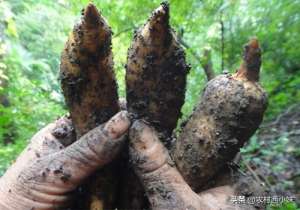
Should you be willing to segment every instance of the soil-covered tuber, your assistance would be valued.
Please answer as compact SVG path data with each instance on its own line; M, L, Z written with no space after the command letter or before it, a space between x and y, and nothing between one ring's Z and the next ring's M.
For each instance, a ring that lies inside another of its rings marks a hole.
M117 86L113 69L113 63L111 47L111 42L112 32L106 21L101 15L93 4L89 4L83 11L81 20L74 28L66 44L61 57L61 69L60 73L62 89L75 129L78 138L86 133L98 125L106 121L116 113L119 109ZM118 168L115 164L111 164L94 175L89 180L86 186L80 188L80 192L89 196L86 198L80 194L77 199L78 205L75 209L103 208L107 209L112 207L114 200L114 196L118 180L116 171Z
M199 104L184 127L179 137L173 152L173 156L177 166L184 178L194 190L198 191L205 183L223 169L228 161L231 161L239 150L244 144L254 133L262 121L264 112L267 106L267 95L258 82L260 65L261 65L261 52L257 39L252 39L245 47L243 61L238 71L233 75L219 75L208 83L205 88Z
M169 24L169 5L163 2L153 13L145 25L135 32L134 40L129 50L126 70L127 103L129 111L135 113L138 118L144 118L154 126L161 133L169 137L176 126L177 121L181 114L180 110L184 102L185 89L186 83L186 78L189 68L185 60L185 54Z
M156 128L159 131L161 139L165 145L169 146L171 142L171 135L177 124L177 121L181 114L180 110L184 102L184 98L186 82L186 78L189 68L185 60L185 55L183 50L177 40L176 36L169 23L169 5L164 2L154 11L146 23L139 29L135 32L133 42L128 52L126 71L126 79L127 107L130 112L133 113L135 118L143 118ZM145 209L149 205L143 189L132 169L129 163L124 170L128 174L124 177L121 195L121 207L128 209Z
M106 121L119 110L117 91L117 87L113 70L113 64L111 46L111 30L104 19L93 4L89 4L84 11L80 22L76 24L68 40L62 53L61 60L60 73L61 83L66 102L69 109L74 126L78 137L100 124Z

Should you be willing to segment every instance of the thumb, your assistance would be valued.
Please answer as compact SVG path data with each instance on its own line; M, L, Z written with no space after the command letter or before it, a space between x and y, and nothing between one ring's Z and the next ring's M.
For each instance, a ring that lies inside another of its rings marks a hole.
M45 204L49 204L57 206L63 205L69 197L65 194L73 190L87 177L97 169L103 166L113 160L117 156L125 142L127 131L130 125L130 120L126 111L122 111L117 114L106 123L99 126L90 131L68 147L59 151L39 158L27 164L25 168L18 172L16 176L7 176L5 183L9 186L11 183L18 188L18 193L24 197L34 201L42 205ZM24 164L24 162L20 162L20 164Z
M83 180L95 171L113 160L119 153L125 143L127 131L130 125L130 120L126 111L121 111L111 118L108 122L97 127L85 134L76 142L64 149L52 155L48 156L47 167L42 173L44 177L47 177L47 182L56 184L56 186L63 186L65 191L73 190Z
M143 185L151 205L152 205L152 209L201 209L200 206L197 193L196 195L183 179L177 170L166 149L160 141L157 134L153 128L149 127L146 123L140 120L134 122L129 132L130 140L130 157L135 171L140 180Z

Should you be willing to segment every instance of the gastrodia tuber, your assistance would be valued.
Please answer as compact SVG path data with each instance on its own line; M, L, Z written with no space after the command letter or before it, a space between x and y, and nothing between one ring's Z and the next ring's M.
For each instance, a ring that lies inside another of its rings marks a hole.
M89 4L84 11L80 22L74 26L73 32L71 33L62 53L60 71L61 84L67 105L70 111L71 117L78 137L100 124L106 121L115 114L119 110L117 90L117 86L113 69L113 64L111 46L111 37L112 33L104 18L102 17L93 4Z
M232 75L221 75L208 82L202 95L201 100L182 131L172 153L177 166L184 178L194 190L198 190L210 179L211 179L224 168L228 161L232 160L239 150L244 144L254 133L262 121L267 105L267 95L258 82L261 62L261 51L257 39L253 39L245 46L242 64L236 73Z
M105 122L119 111L117 87L113 70L113 64L111 46L111 40L112 32L106 21L101 15L93 4L89 4L82 12L82 17L79 23L75 25L73 31L70 35L61 56L60 76L62 89L75 129L78 138L97 126ZM117 181L116 173L117 167L113 164L108 166L91 177L87 183L87 185L80 188L83 193L88 194L86 198L80 194L75 205L77 209L108 209L112 208Z
M178 42L174 32L171 28L169 22L169 5L163 2L157 9L153 11L151 16L143 26L135 32L134 39L128 52L126 71L127 109L132 113L135 118L142 118L147 121L159 131L161 139L166 146L170 146L172 130L177 126L177 121L181 114L180 110L184 102L184 98L186 82L186 78L189 68L185 60L185 55L183 50ZM147 209L148 202L143 189L132 169L129 163L124 171L128 174L124 177L120 202L121 208L130 209Z
M171 136L173 129L177 126L177 121L181 114L181 108L184 102L186 78L189 68L185 60L185 53L178 42L174 32L171 28L169 22L169 5L164 1L152 14L144 26L135 32L134 39L132 44L128 52L128 56L126 68L126 85L128 110L136 115L137 118L144 118L149 122L162 134L167 137ZM163 142L167 144L170 142Z

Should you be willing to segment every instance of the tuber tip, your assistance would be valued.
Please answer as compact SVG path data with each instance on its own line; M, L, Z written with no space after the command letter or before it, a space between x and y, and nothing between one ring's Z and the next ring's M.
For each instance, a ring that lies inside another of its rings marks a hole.
M160 6L153 11L152 14L148 20L148 21L144 26L143 32L144 32L149 35L150 39L153 39L161 43L171 39L166 39L170 37L169 12L169 4L166 2L164 2L160 4Z
M247 45L251 48L254 49L259 49L260 48L258 39L255 37L253 38L251 38Z
M95 5L91 3L90 2L86 8L85 8L84 12L83 17L86 22L87 23L91 24L95 24L99 22L100 18L100 13L97 9Z
M154 23L156 22L167 23L168 25L169 19L169 3L167 2L162 2L158 8L154 10L150 19L150 22Z
M169 5L168 1L165 1L160 4L160 5L165 12L166 13L168 14L169 12Z

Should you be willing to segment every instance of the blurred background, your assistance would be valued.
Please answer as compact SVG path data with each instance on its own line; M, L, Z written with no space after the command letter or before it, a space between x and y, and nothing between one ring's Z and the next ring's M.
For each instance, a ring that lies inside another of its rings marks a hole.
M300 0L170 0L171 12L171 24L176 31L180 41L185 49L188 61L192 67L188 79L188 86L186 96L186 102L183 108L183 120L190 114L199 97L204 86L207 81L205 71L213 71L216 75L225 72L235 72L240 63L243 46L251 37L255 36L260 40L263 51L263 65L261 71L261 82L269 95L269 106L263 123L260 129L252 138L247 146L241 150L242 158L241 171L248 171L269 190L274 194L299 196L300 182L300 45ZM81 11L89 2L88 0L0 0L0 177L26 145L33 134L50 122L67 112L61 92L58 78L60 55L68 35L71 31L75 22L79 20ZM133 31L144 23L153 9L160 4L159 0L97 0L93 1L107 19L114 33L113 38L113 46L115 69L119 85L119 95L125 97L124 79L127 50L130 45L133 35ZM298 209L295 203L287 203L283 207L268 207L274 209Z

